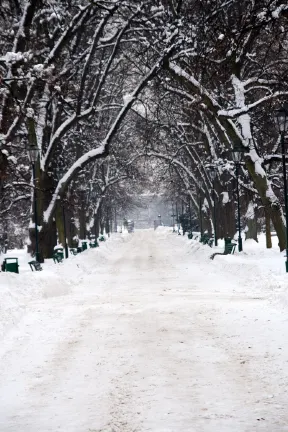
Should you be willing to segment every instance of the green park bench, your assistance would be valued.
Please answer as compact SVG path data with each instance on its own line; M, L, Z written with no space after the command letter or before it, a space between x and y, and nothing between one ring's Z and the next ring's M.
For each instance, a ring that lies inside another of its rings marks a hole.
M105 242L105 237L103 235L99 237L99 241L103 242L104 240Z
M211 239L210 237L207 243L209 247L210 246L212 248L214 240L213 236Z
M97 241L94 241L89 243L90 248L95 248L99 247L99 245Z
M191 233L188 233L188 239L191 240L193 239L193 233L189 232Z
M77 248L71 248L69 249L70 253L70 254L75 255L77 255L78 251L77 253Z
M207 233L206 233L202 235L200 239L200 242L204 244L202 245L207 245L211 247L213 246L214 238L212 237Z
M18 258L10 257L4 259L2 264L1 266L1 270L4 272L11 272L19 274L19 269Z
M207 245L210 238L209 234L205 233L201 236L200 241L200 242L204 244L205 245L206 243Z
M62 247L57 247L59 248L54 249L53 260L55 264L58 263L62 262L64 258L64 252Z
M88 249L88 241L82 241L82 251L84 251Z
M225 255L234 254L237 243L236 242L232 242L231 238L225 238L225 245L224 252L222 253L215 253L210 256L210 260L211 258L213 260L216 255Z
M32 271L41 271L43 270L40 263L37 261L34 260L29 262L28 263Z
M55 253L53 255L53 260L55 264L57 263L61 263L63 260L63 256L59 255L61 254Z

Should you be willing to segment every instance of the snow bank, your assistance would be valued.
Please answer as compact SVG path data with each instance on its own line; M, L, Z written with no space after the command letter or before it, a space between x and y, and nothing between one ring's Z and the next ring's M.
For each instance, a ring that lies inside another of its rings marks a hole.
M173 234L176 243L181 242L186 249L186 253L191 256L191 262L203 267L203 271L213 274L219 271L226 274L235 290L234 283L238 292L249 292L256 296L260 296L267 299L277 307L288 308L288 294L287 289L288 277L285 271L285 253L280 253L278 248L276 236L273 239L273 249L265 249L265 235L259 235L259 244L253 240L248 240L243 242L243 247L244 251L240 253L236 250L234 255L220 256L215 256L214 260L209 259L214 252L223 252L224 248L224 241L220 239L218 248L211 248L196 241L187 239L187 237L178 236Z
M29 305L33 302L37 305L37 300L66 295L72 292L74 287L80 284L84 275L100 272L112 253L117 252L118 245L131 239L131 235L114 234L104 242L100 242L100 247L95 249L90 249L76 256L72 256L67 260L60 264L54 264L52 259L45 260L42 272L32 272L28 264L31 258L24 250L17 250L9 251L5 257L18 257L19 261L19 274L0 272L0 339L13 326L17 325ZM0 262L3 261L4 256L0 255Z

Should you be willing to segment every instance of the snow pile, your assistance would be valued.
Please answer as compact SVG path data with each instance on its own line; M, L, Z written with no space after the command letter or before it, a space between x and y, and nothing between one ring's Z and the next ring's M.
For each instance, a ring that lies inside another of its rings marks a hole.
M42 272L31 271L28 262L32 258L23 250L17 250L9 251L5 257L18 257L19 261L19 274L4 272L0 272L0 339L13 326L15 326L21 319L28 305L33 301L66 295L72 292L74 286L80 284L85 275L100 272L107 262L112 252L121 244L130 240L131 236L127 235L115 234L104 242L100 242L100 247L95 249L89 249L76 256L72 256L67 260L60 264L54 264L52 259L45 260ZM0 258L1 263L3 260L3 254Z
M0 276L1 283L0 302L0 337L2 337L4 332L17 322L20 316L24 313L26 304L30 300L37 297L37 290L32 281L18 275L10 273L1 273Z
M238 282L236 289L239 292L249 292L267 299L277 307L288 308L287 276L285 269L285 253L279 253L277 237L273 237L273 249L265 249L265 235L259 235L259 244L253 240L248 240L243 242L243 252L239 253L236 248L234 255L221 256L217 255L212 261L210 258L213 253L218 252L222 253L224 250L224 240L218 240L218 247L211 248L194 240L188 240L187 237L178 236L174 234L174 242L183 244L186 249L186 253L191 256L191 262L203 267L203 271L214 273L218 271L227 275L232 284Z

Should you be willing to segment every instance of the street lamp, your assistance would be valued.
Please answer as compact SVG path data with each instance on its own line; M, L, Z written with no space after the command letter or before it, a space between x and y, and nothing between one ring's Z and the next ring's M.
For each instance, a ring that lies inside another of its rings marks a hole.
M275 122L278 127L279 132L281 140L282 161L283 165L284 189L285 208L286 224L286 272L288 272L288 205L287 186L286 171L285 148L285 134L288 128L288 105L284 103L284 106L276 111L274 116Z
M174 234L175 230L175 224L174 219L176 216L176 214L174 214L174 204L172 200L172 216L171 214L172 219L173 231Z
M218 246L217 234L217 230L216 226L217 222L216 217L216 199L215 184L215 180L217 175L217 171L215 167L210 167L209 169L213 187L213 191L214 217L214 232L215 246Z
M179 217L178 208L178 204L176 200L176 219L177 227L178 235L180 235L180 230Z
M161 215L159 213L158 217L159 221L159 225L161 226Z
M37 204L37 199L36 180L35 165L38 159L39 155L39 151L38 147L34 145L30 145L27 150L29 160L31 164L32 168L32 177L34 188L34 208L35 230L35 257L37 262L40 262L39 250L38 229L38 225Z
M203 183L201 180L198 182L198 186L199 202L199 207L200 231L200 239L202 242L203 234L203 230L202 213L202 193Z
M242 242L241 229L240 210L240 206L239 185L239 169L241 162L243 154L245 151L245 149L236 145L232 151L232 156L235 164L236 174L236 187L237 199L238 219L238 248L239 252L243 251L243 246Z
M187 199L188 197L188 203L189 219L190 227L189 231L192 235L193 230L192 229L192 221L191 206L191 198L189 194L188 193Z

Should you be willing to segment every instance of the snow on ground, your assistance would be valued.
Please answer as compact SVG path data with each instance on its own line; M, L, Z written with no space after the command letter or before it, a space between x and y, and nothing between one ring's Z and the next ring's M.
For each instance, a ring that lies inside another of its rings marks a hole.
M278 241L278 237L272 237L273 248L268 250L266 248L265 234L260 234L257 243L253 240L243 241L243 252L239 254L236 250L234 255L220 256L216 256L211 263L210 257L215 251L223 252L224 248L224 241L220 239L218 248L210 248L201 244L197 241L190 241L181 237L182 241L187 249L187 253L193 255L194 261L207 265L212 269L223 271L228 277L237 277L239 283L236 291L242 291L246 293L252 292L256 295L264 296L271 302L281 308L288 308L288 299L287 280L288 276L285 271L285 259L286 252L279 254Z
M88 271L95 266L95 257L96 255L97 266L106 262L111 250L110 242L111 238L104 243L101 243L101 248L93 251L85 251L81 255L75 256L71 255L68 261L63 264L55 264L52 259L45 260L45 264L42 264L44 271L40 272L32 272L28 263L33 258L24 250L9 250L6 255L0 255L0 264L5 257L17 257L19 261L19 275L12 273L0 273L0 338L9 328L17 323L26 310L29 301L41 298L46 298L68 294L79 278L81 279ZM113 245L124 241L128 237L124 235L118 235L113 238Z
M9 326L2 326L0 385L0 432L56 432L193 432L281 432L288 431L287 396L288 374L287 317L285 288L284 259L276 250L267 251L260 245L244 243L245 253L233 256L216 256L212 262L209 258L213 249L172 233L160 226L156 231L147 230L124 236L116 235L98 249L87 251L66 261L63 265L45 264L43 272L32 273L20 266L20 275L0 274L3 305L10 296L13 319L8 315Z

